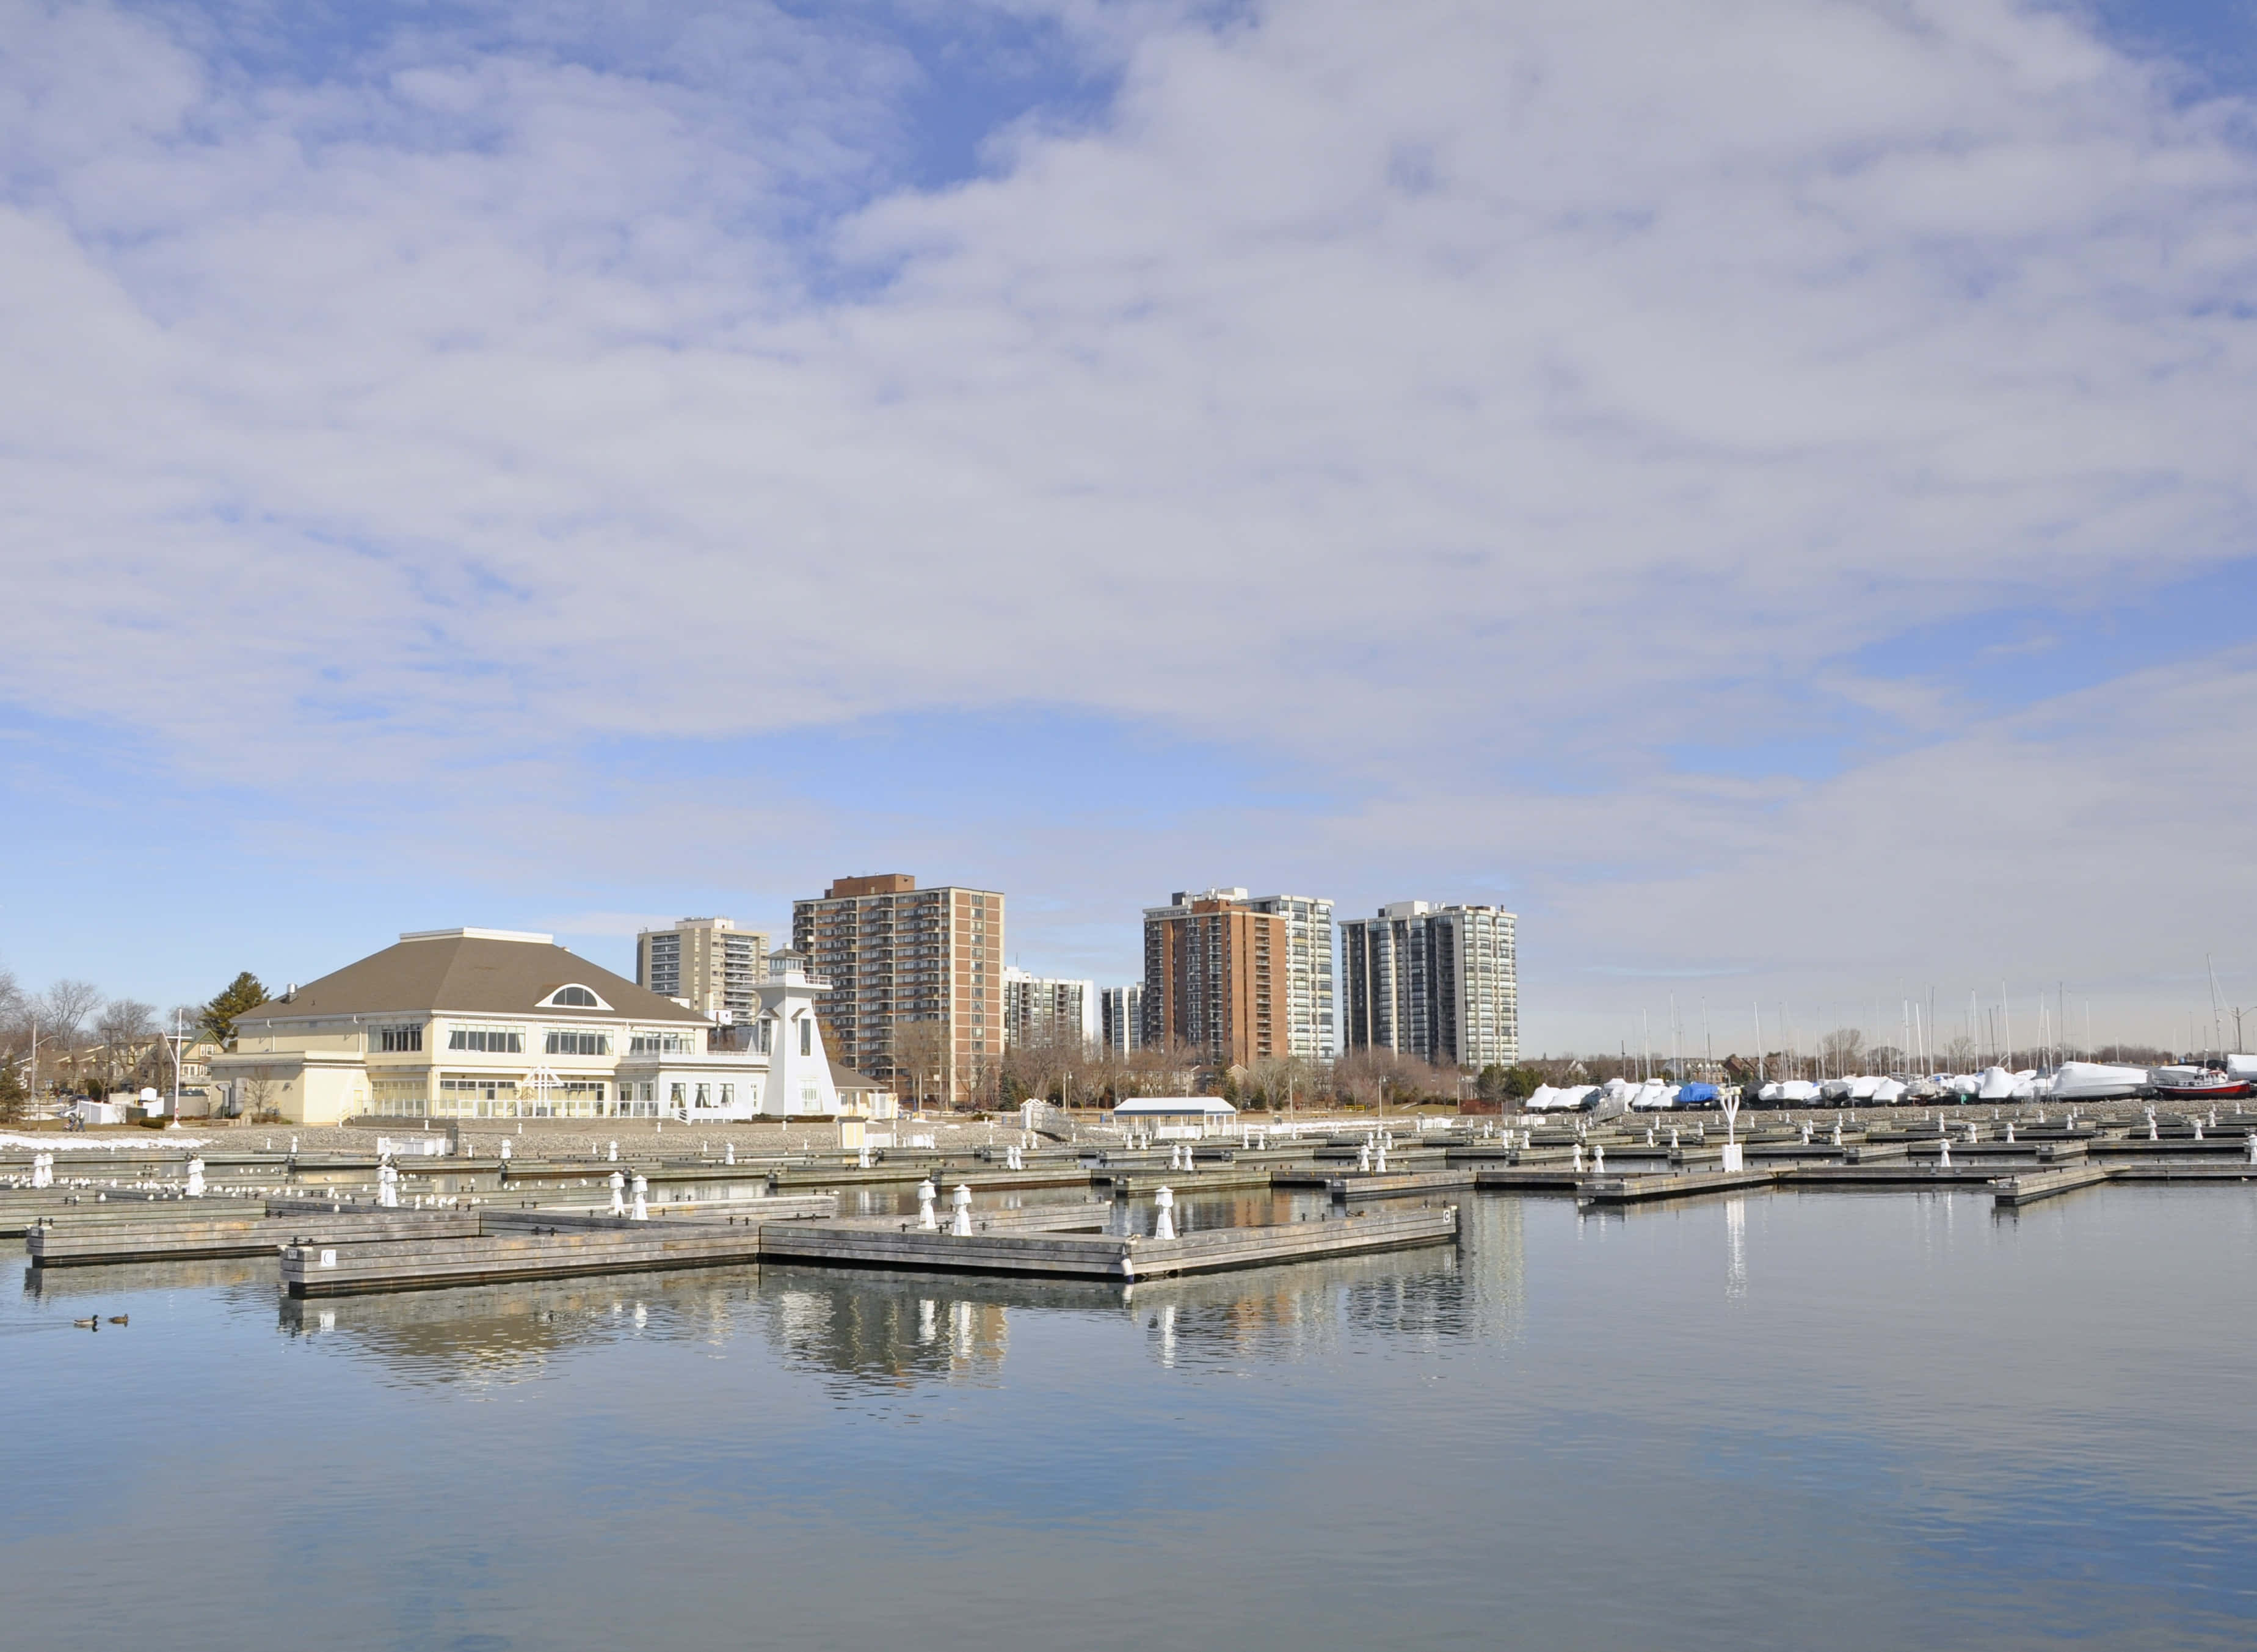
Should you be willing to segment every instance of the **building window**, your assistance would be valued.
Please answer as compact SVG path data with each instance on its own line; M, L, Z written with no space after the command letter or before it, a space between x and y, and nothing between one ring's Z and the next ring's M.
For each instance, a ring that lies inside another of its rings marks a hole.
M451 1050L459 1050L517 1054L523 1054L523 1033L515 1029L457 1027L451 1030L448 1048Z
M734 1105L734 1084L724 1084L719 1086L720 1106L725 1109L732 1108Z
M629 1040L629 1054L633 1055L692 1054L690 1036L685 1034L646 1032L634 1034Z
M800 1054L803 1056L812 1055L812 1041L813 1021L811 1017L803 1017L800 1020Z
M681 1083L673 1083L670 1087L670 1102L676 1106L683 1105L685 1099L685 1085Z
M551 995L547 1003L554 1006L589 1008L601 1007L601 1000L590 990L583 986L568 985L558 990Z
M603 1055L610 1054L608 1035L598 1033L551 1031L546 1036L546 1054L556 1055Z
M381 1027L378 1030L378 1048L383 1053L400 1053L421 1052L423 1048L423 1028L420 1024Z

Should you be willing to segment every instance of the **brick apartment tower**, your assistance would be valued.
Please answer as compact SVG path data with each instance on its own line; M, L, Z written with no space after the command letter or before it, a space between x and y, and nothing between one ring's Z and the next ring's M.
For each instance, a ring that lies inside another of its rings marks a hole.
M1145 909L1145 964L1142 1008L1145 1045L1164 1048L1180 1041L1208 1066L1224 1070L1289 1054L1287 1016L1288 920L1249 904L1243 890L1210 890L1201 893L1177 893L1170 905Z
M997 892L947 886L920 891L909 874L884 874L837 879L820 898L794 902L793 950L808 954L811 971L831 980L833 990L818 1003L818 1014L833 1060L896 1086L909 1100L914 1077L896 1062L896 1035L911 1041L926 1035L908 1029L928 1026L940 1028L942 1080L934 1098L951 1104L972 1093L1003 1053L1004 898Z

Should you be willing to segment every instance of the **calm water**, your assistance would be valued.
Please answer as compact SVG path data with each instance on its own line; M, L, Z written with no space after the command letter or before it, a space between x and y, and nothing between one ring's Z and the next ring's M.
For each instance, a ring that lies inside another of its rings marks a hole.
M67 1271L0 1295L0 1372L11 1401L0 1580L10 1643L27 1647L428 1648L1334 1647L2249 1647L2257 1628L2257 1200L2239 1190L2097 1190L2005 1219L1968 1196L1782 1195L1588 1219L1561 1202L1469 1197L1464 1249L1119 1290L767 1270L506 1287L301 1305L277 1299L271 1262ZM89 1334L69 1323L96 1310L132 1322Z

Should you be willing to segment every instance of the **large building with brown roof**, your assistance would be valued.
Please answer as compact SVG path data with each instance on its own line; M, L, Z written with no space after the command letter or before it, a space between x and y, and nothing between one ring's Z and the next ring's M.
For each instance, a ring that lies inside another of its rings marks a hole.
M314 1125L363 1116L406 1119L669 1118L718 1122L760 1116L838 1114L841 1105L815 1007L823 988L793 954L775 954L757 987L758 1014L729 1027L556 946L549 935L474 928L405 933L396 944L240 1015L234 1048L210 1063L237 1109Z

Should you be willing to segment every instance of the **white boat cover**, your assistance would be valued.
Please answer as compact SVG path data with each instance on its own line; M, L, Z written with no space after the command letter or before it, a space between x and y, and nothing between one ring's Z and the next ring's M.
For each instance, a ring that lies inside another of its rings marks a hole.
M1880 1077L1873 1080L1873 1088L1869 1095L1854 1098L1860 1100L1867 1100L1878 1105L1893 1105L1905 1097L1907 1088L1906 1084L1893 1077Z
M1820 1098L1820 1090L1817 1084L1808 1081L1790 1080L1779 1084L1779 1100L1788 1104L1814 1102Z
M1873 1100L1879 1085L1889 1081L1878 1077L1865 1076L1855 1078L1851 1082L1850 1098L1854 1101L1864 1102Z
M1760 1103L1776 1103L1781 1099L1782 1085L1778 1080L1764 1083L1758 1091L1756 1099Z
M2033 1070L2026 1070L2012 1075L2009 1098L2019 1100L2033 1099L2035 1094L2036 1073Z
M2240 1054L2234 1054L2226 1055L2226 1070L2234 1077L2257 1078L2257 1055Z
M2055 1077L2053 1095L2062 1100L2096 1100L2126 1098L2135 1095L2150 1082L2147 1069L2087 1063L2071 1062L2062 1063Z
M1845 1100L1850 1098L1854 1087L1852 1079L1843 1077L1826 1081L1819 1087L1822 1098L1836 1101Z

